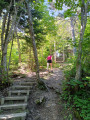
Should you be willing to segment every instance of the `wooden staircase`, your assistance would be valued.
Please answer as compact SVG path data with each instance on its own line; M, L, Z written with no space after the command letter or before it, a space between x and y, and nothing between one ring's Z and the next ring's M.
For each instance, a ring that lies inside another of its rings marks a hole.
M35 81L25 80L26 81L22 81L18 82L18 86L17 84L10 87L9 92L8 90L8 95L9 96L0 98L0 120L25 120L27 109L26 110L27 106L27 103L28 97L30 93L33 89L33 85L34 87L36 83Z

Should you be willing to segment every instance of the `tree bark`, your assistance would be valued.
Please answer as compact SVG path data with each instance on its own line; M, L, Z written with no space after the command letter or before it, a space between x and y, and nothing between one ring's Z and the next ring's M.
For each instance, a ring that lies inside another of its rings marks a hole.
M22 13L21 13L17 23L15 27L15 29L17 40L18 47L19 59L19 63L21 63L21 58L20 45L19 38L17 32L17 28L20 21L20 19L22 15Z
M21 63L21 57L20 44L19 38L16 30L17 43L18 47L19 59L19 63Z
M77 80L81 80L81 64L82 50L82 45L84 33L86 27L87 19L87 14L88 2L89 2L88 0L86 5L84 0L81 0L82 4L81 2L81 26L80 37L78 50L78 54L76 68L76 74L75 79Z
M56 64L56 44L54 39L54 60Z
M73 18L72 17L70 18L71 22L71 28L72 36L73 48L73 53L74 57L76 54L76 50L75 43L76 45L75 37L74 26L73 22Z
M31 47L29 47L29 55L28 60L29 58L28 62L29 66L28 64L30 71L31 69Z
M11 24L7 22L7 30L5 31L8 31L5 36L5 39L3 40L2 51L2 57L1 66L3 67L2 71L3 69L2 73L4 73L4 71L7 75L7 47L9 42L10 42L14 32L14 30L12 30L14 27L16 19L16 17L15 15L10 29L10 30L9 32L9 27L10 25ZM10 20L9 18L9 22L10 22ZM8 27L8 25L9 25L9 26Z
M32 18L31 11L30 7L28 3L28 0L25 0L25 3L27 11L28 17L29 29L32 42L34 55L36 66L36 75L38 82L42 81L40 80L39 71L39 66L38 59L36 46L34 34L33 27Z
M7 49L8 43L7 45L6 40L8 33L10 25L10 13L9 16L8 14L8 10L4 17L2 27L1 41L1 47L2 53L1 64L2 68L1 72L2 76L1 74L1 79L6 78L7 80ZM5 29L6 19L7 21L7 26L6 32L5 34ZM7 14L8 16L8 17L8 21L7 18ZM4 38L4 36L5 36L5 37Z
M8 73L11 60L11 56L13 44L13 37L12 39L11 48L10 53L9 60L7 73Z
M2 81L4 77L5 78L7 79L7 45L6 40L8 33L10 25L10 9L12 5L12 0L11 0L10 5L8 7L7 11L4 16L2 24L2 28L1 39L1 51L2 55L1 60L1 66L0 70L1 74L0 77ZM6 23L7 25L7 29L5 29ZM8 15L8 19L7 21L7 17Z
M2 66L1 75L2 79L1 77L2 81L4 77L5 78L8 79L8 75L7 64L7 50L8 44L12 39L12 37L14 33L14 28L16 20L17 12L16 10L13 18L12 16L13 20L12 18L12 23L11 25L11 20L10 9L12 5L12 0L11 1L11 2L9 6L7 11L3 20L2 28L1 39L1 45L2 53L1 66ZM7 28L5 29L6 24L7 24ZM8 19L7 21L7 17L8 15Z
M36 46L34 34L33 25L31 11L29 5L29 4L28 0L25 0L26 10L27 8L28 19L29 27L30 35L32 42L34 55L36 66L36 76L38 84L39 85L43 86L44 88L48 90L48 89L44 81L40 79L39 72L39 66L38 59Z

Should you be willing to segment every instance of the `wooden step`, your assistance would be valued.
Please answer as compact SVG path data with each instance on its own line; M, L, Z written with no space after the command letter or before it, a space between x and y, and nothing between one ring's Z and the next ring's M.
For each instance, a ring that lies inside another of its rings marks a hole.
M20 85L26 85L24 86L28 85L32 86L36 84L35 82L21 82Z
M4 114L0 115L0 120L15 120L19 119L21 120L25 120L26 114L25 110L27 106L27 103L28 97L31 91L32 93L33 89L32 89L35 84L36 86L36 81L30 80L31 81L27 80L24 80L26 81L22 81L14 83L13 86L11 86L8 92L8 97L6 97L0 98L0 104L1 102L0 110L4 112L2 113ZM9 113L11 114L8 114Z
M11 89L16 89L14 90L18 89L16 90L23 90L21 89L27 90L28 88L28 90L32 89L32 86L25 86L15 85L17 86L12 86Z
M27 102L27 96L11 96L13 97L9 97L1 98L1 105L3 105L5 101L17 101L18 100L19 101L24 100L24 102Z
M37 83L37 81L35 80L25 80L22 82L26 82Z
M3 105L0 106L0 110L6 110L15 109L22 108L24 111L27 105L27 103L22 103L24 104L15 104Z
M13 91L9 91L8 94L10 96L13 94L17 94L18 96L22 94L26 94L28 96L31 91L32 90L11 90Z
M11 119L9 120L13 119L12 120L16 118L17 120L17 118L21 118L21 120L25 120L26 114L26 112L24 112L22 113L9 114L4 115L6 114L3 115L0 115L0 120L8 120Z

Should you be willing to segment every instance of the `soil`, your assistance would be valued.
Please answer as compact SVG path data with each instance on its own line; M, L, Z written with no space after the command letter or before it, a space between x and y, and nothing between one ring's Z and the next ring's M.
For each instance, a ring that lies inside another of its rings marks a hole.
M64 79L63 73L59 68L55 68L54 67L53 72L50 72L46 71L40 72L40 76L42 77L48 88L48 91L44 90L41 90L36 87L36 89L30 94L28 102L28 112L26 118L26 120L77 120L69 108L66 107L66 103L60 98L62 93L62 83Z
M65 100L64 102L61 98L62 90L62 83L64 80L64 78L63 71L58 68L54 68L52 73L52 71L41 70L40 75L40 76L44 81L48 88L48 90L40 90L37 86L33 86L33 92L31 92L30 97L29 95L27 110L28 108L26 118L25 120L77 120L74 115L72 111L71 112L70 108L67 108L66 105ZM17 76L19 77L14 78L15 81L14 84L19 84L17 83L21 81L28 80L35 81L36 79L35 72L25 73L27 72L23 71L23 77ZM7 89L9 89L8 87L6 90L0 93L0 96L5 96Z

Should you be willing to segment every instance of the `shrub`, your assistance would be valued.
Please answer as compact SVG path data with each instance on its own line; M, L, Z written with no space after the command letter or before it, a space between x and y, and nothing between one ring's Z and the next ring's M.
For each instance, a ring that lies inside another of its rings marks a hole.
M64 69L65 78L66 78L64 82L63 83L63 93L62 95L63 99L67 101L67 105L71 106L72 103L73 109L74 107L76 111L79 112L78 116L79 114L78 118L80 118L84 120L89 120L90 118L90 113L89 115L90 111L90 100L89 96L90 92L89 93L90 83L90 77L88 76L84 77L86 76L84 75L81 81L76 80L74 79L75 77L75 70L76 72L74 65L70 65L72 66L68 66L65 68ZM78 86L78 91L75 90L75 87Z

